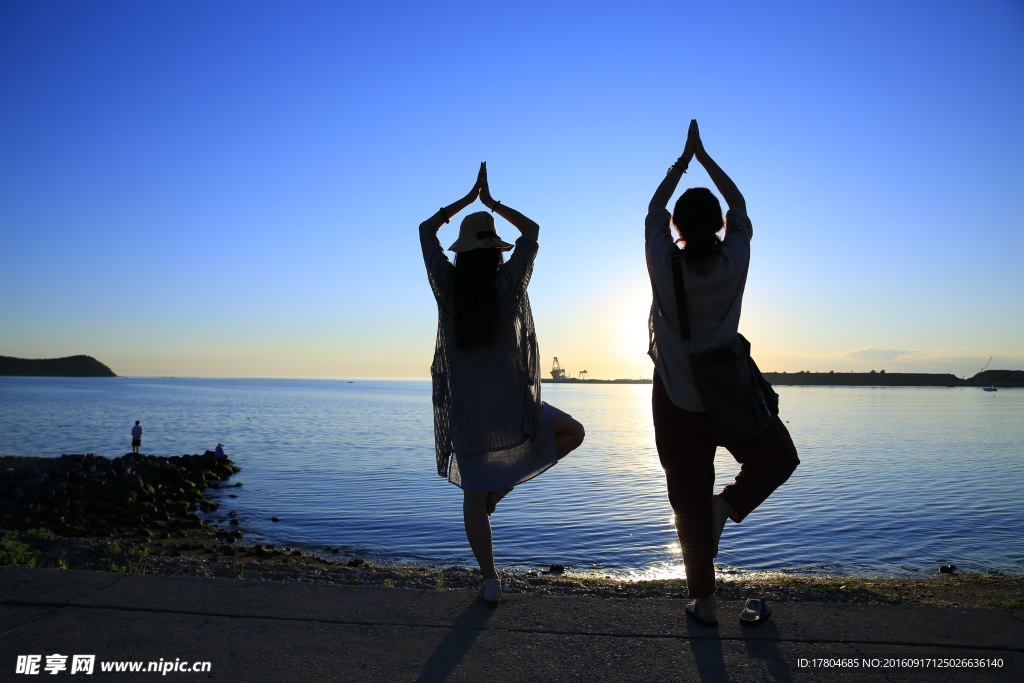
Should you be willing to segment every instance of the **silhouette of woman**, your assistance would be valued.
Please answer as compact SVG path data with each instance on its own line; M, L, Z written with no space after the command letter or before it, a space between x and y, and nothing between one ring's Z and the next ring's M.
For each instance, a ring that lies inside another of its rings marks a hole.
M714 559L727 518L739 523L789 477L799 463L791 437L778 416L765 430L748 441L724 440L716 435L695 385L689 362L690 353L724 345L736 337L749 262L752 230L744 198L731 179L704 150L696 120L692 120L683 154L669 169L650 202L645 224L647 262L654 295L649 328L651 335L650 354L655 364L652 404L656 443L666 480L685 567L689 597L694 598L686 607L686 613L704 626L717 626ZM687 189L676 203L671 217L666 206L689 162L695 155L729 205L723 240L716 235L723 227L721 206L712 191L699 187ZM692 340L682 340L671 261L677 242L684 243L682 267ZM734 481L714 496L714 455L719 445L724 446L742 466ZM741 614L742 621L756 623L770 615L770 607L759 599L751 599ZM672 240L670 222L674 224L680 238Z
M481 598L492 605L501 600L501 584L494 564L490 515L511 488L540 474L582 443L584 427L565 413L541 401L541 385L537 342L527 289L538 248L539 225L491 197L484 163L470 192L421 223L420 238L429 281L438 306L438 329L432 369L435 439L437 472L464 490L463 513L467 538L483 575ZM504 263L503 252L514 247L497 236L492 215L484 211L469 214L462 222L458 238L450 248L456 254L455 265L448 260L436 235L441 226L477 199L520 231L512 257Z

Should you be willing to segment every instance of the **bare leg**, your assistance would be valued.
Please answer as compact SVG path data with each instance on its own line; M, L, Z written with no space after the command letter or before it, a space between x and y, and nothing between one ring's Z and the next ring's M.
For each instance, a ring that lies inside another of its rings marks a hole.
M720 540L725 525L733 510L732 506L720 495L715 495L712 499L712 512L711 516L712 520L711 536L713 557L717 557Z
M554 424L556 444L556 453L559 460L566 455L580 446L584 440L585 432L583 425L568 415L563 414L555 415Z
M487 514L490 515L494 512L498 503L509 493L514 489L511 488L503 490L490 492L486 494L487 496Z
M498 575L494 564L491 527L488 516L488 493L464 492L464 501L463 506L465 530L471 548L477 560L484 579L497 579Z

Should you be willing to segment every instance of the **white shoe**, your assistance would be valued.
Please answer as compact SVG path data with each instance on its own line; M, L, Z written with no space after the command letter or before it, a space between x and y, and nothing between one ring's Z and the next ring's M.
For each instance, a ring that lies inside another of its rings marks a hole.
M500 602L502 595L501 585L499 580L495 579L483 579L482 586L480 592L480 599L489 604L495 607Z

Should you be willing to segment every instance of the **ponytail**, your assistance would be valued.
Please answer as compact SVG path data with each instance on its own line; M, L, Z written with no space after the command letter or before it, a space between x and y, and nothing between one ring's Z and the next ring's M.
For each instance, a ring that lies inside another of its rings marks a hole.
M721 240L717 236L716 231L705 227L702 223L689 228L686 233L682 235L682 239L685 243L684 258L698 260L718 250L721 244Z
M708 188L696 187L685 191L676 202L672 218L685 245L684 255L688 261L702 258L719 249L721 242L717 235L723 226L721 205L718 199Z

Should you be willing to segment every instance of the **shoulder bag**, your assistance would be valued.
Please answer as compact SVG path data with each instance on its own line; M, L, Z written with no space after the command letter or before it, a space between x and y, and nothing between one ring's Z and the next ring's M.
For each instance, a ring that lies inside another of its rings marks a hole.
M750 354L750 343L738 332L734 339L725 345L690 354L689 359L697 390L704 404L706 413L720 438L724 440L742 440L751 438L762 432L778 415L779 397L770 384L763 376ZM684 341L689 341L691 337L688 309L681 262L682 252L676 249L671 258L681 336Z

